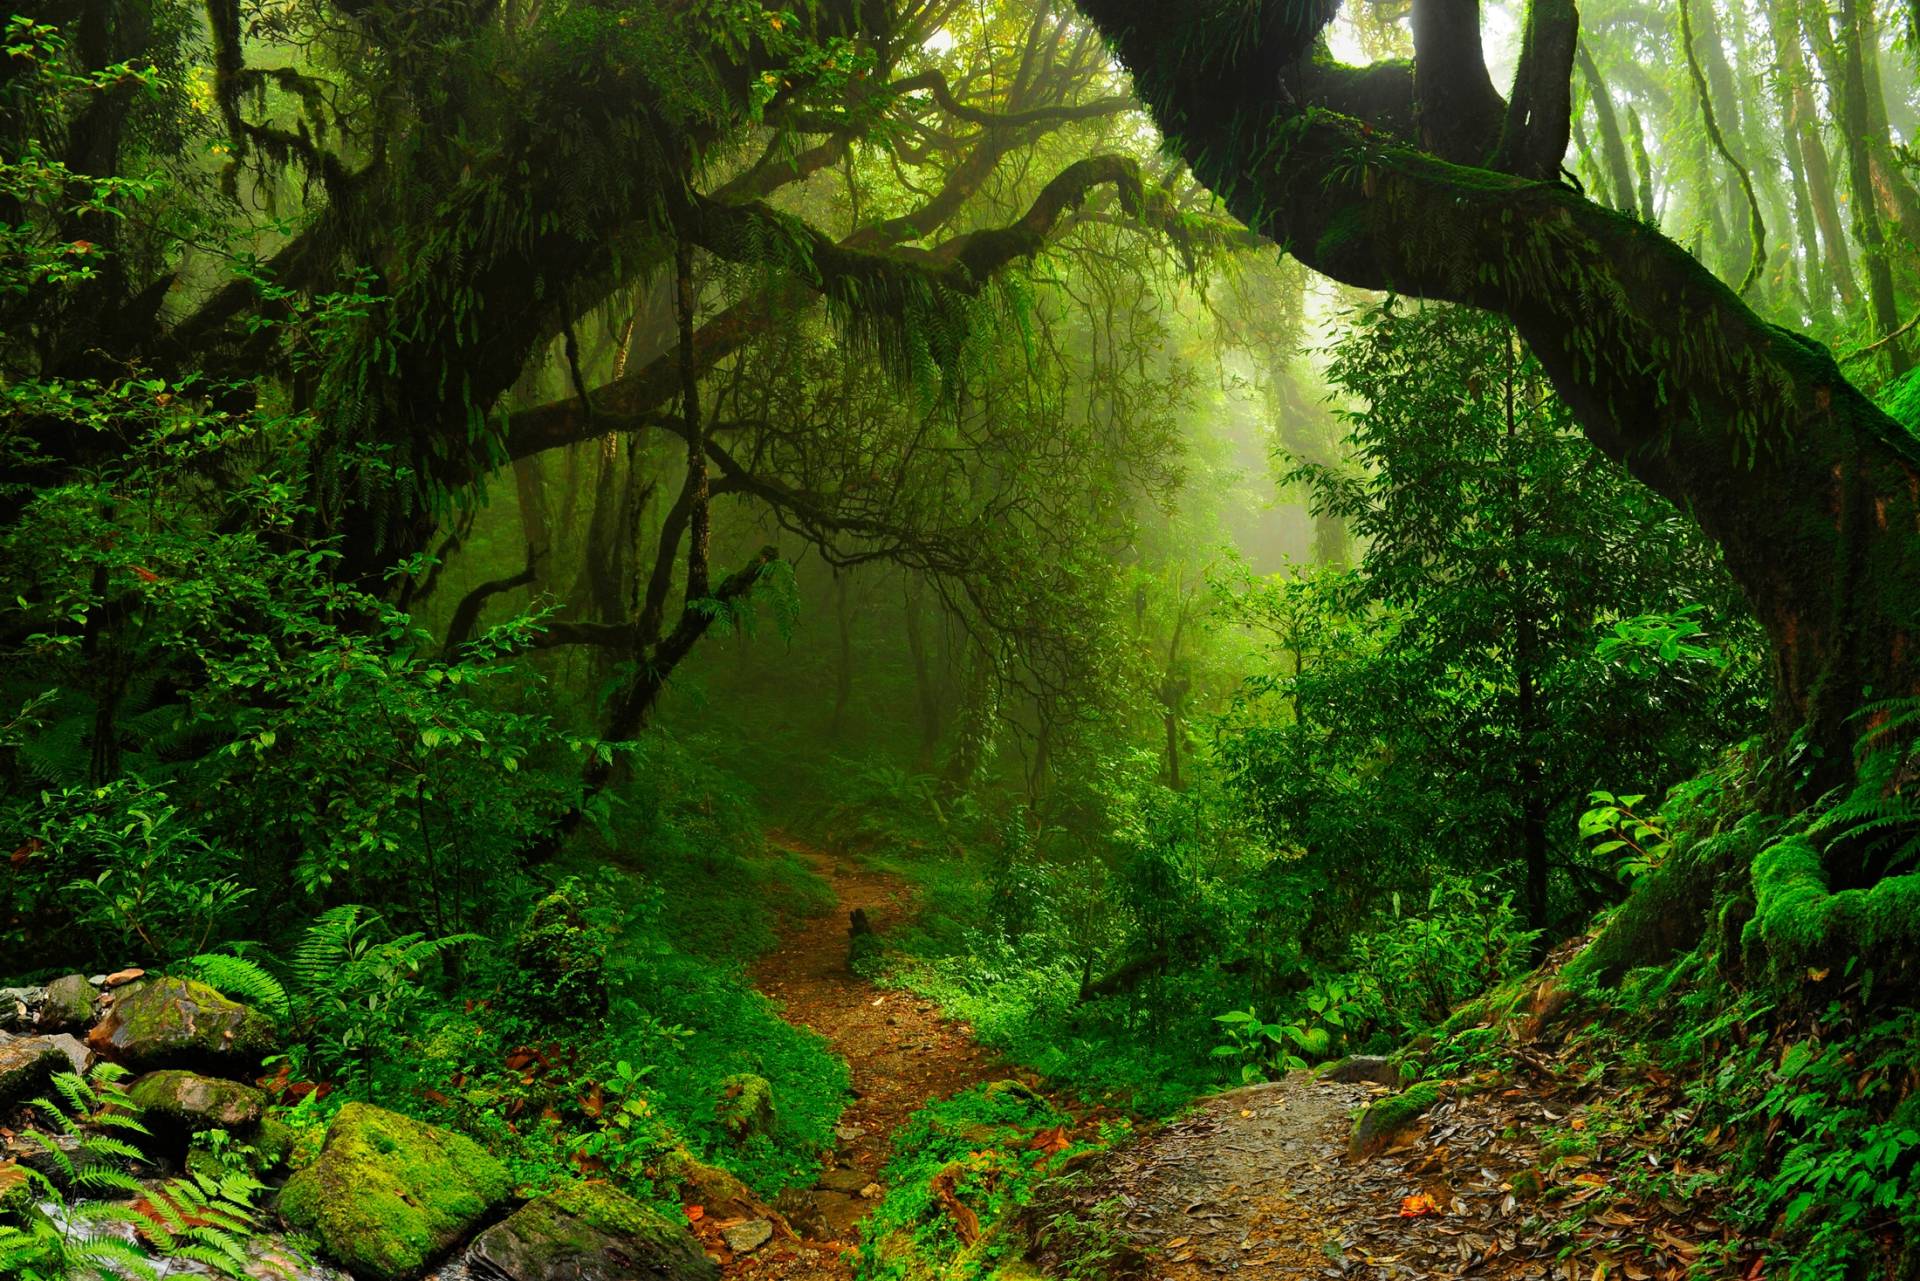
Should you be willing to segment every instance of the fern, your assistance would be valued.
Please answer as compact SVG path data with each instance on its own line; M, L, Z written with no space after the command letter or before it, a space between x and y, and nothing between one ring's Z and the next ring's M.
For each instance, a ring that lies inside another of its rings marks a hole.
M149 1187L133 1177L127 1166L144 1158L138 1148L101 1128L147 1133L134 1104L121 1084L127 1071L104 1063L85 1076L61 1072L53 1080L55 1098L42 1096L31 1103L52 1131L28 1130L24 1136L46 1150L55 1176L24 1166L39 1200L48 1210L23 1226L0 1226L0 1275L32 1281L157 1281L162 1274L154 1259L195 1263L220 1276L244 1278L248 1243L256 1228L253 1199L265 1186L246 1174L230 1173L218 1178L197 1174Z
M279 1019L285 1020L291 1014L291 1005L287 991L281 982L259 964L240 956L221 953L195 955L185 963L187 968L225 995L254 1005Z

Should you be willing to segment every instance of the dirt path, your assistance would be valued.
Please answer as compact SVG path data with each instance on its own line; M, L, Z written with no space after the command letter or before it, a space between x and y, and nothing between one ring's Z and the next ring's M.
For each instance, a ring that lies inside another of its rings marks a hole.
M1628 1167L1684 1179L1692 1171L1643 1120L1677 1113L1679 1095L1623 1096L1594 1085L1585 1069L1558 1071L1534 1054L1543 1072L1527 1082L1445 1090L1444 1100L1371 1159L1354 1161L1346 1150L1356 1112L1389 1092L1381 1086L1324 1081L1306 1073L1201 1099L1190 1113L1090 1162L1077 1179L1054 1185L1042 1219L1066 1212L1101 1229L1120 1250L1123 1274L1153 1281L1305 1281L1324 1277L1402 1281L1434 1279L1679 1281L1698 1271L1721 1228L1669 1196L1616 1199L1609 1190L1629 1183ZM850 1281L860 1222L884 1191L879 1182L893 1135L916 1109L984 1081L1015 1074L928 1000L875 986L848 971L848 912L861 908L882 934L903 924L915 906L903 880L779 837L814 864L836 895L838 910L799 923L754 970L756 982L792 1022L818 1032L849 1063L854 1099L838 1126L835 1150L816 1188L784 1194L777 1207L795 1230L723 1264L729 1281ZM1541 1135L1558 1131L1575 1137L1625 1122L1632 1131L1606 1155L1554 1154L1543 1150ZM1043 1235L1041 1263L1059 1263Z
M904 881L781 835L775 841L809 858L839 901L836 911L800 922L753 970L756 986L780 1005L785 1019L821 1034L850 1067L853 1100L839 1122L835 1152L816 1189L783 1195L778 1207L794 1226L799 1240L777 1237L767 1247L727 1264L724 1275L796 1281L851 1278L850 1251L858 1242L857 1222L871 1210L882 1190L879 1181L893 1132L920 1106L1009 1073L1007 1066L972 1040L969 1028L943 1017L935 1004L907 992L880 988L848 971L849 913L861 908L882 935L908 920L915 907L911 889Z

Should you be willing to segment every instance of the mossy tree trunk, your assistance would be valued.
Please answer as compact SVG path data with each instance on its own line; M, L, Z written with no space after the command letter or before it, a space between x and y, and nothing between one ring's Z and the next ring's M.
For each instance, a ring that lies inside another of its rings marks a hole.
M1760 318L1702 264L1651 226L1585 199L1557 179L1558 163L1496 163L1496 157L1529 154L1484 125L1484 107L1442 128L1431 119L1444 105L1423 100L1419 62L1347 69L1332 62L1312 37L1334 8L1323 4L1307 23L1290 0L1267 0L1255 37L1229 40L1219 13L1192 0L1079 0L1112 41L1172 144L1235 213L1317 271L1354 285L1481 307L1510 317L1593 442L1642 481L1689 512L1719 545L1771 640L1779 736L1804 728L1819 756L1806 785L1817 790L1849 773L1849 714L1872 698L1920 693L1913 628L1920 566L1920 444L1845 378L1825 348ZM1572 60L1564 30L1541 26L1536 4L1518 81ZM1534 113L1521 127L1564 142L1566 123ZM1415 0L1416 14L1438 0Z

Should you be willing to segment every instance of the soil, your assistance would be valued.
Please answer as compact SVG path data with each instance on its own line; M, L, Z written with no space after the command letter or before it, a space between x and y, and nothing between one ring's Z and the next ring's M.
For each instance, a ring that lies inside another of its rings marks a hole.
M901 878L861 866L849 858L776 834L774 842L807 858L832 889L838 904L834 912L798 921L753 969L756 986L777 1004L786 1020L820 1034L850 1066L852 1101L839 1121L835 1150L814 1190L784 1194L777 1206L793 1230L780 1233L765 1248L735 1257L720 1248L724 1276L788 1281L843 1280L854 1275L848 1253L858 1245L858 1225L885 1191L880 1179L895 1131L920 1107L984 1081L1018 1074L973 1040L970 1027L945 1017L934 1003L908 992L881 988L849 971L850 913L859 908L882 936L910 919L916 908L913 891ZM717 1244L718 1232L704 1229L702 1236Z

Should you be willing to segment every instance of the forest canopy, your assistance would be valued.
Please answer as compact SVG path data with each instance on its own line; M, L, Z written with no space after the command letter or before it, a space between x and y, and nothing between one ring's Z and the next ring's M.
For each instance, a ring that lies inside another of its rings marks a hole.
M1270 1089L1353 1173L1282 1189L1309 1226L1248 1225L1350 1271L1397 1251L1442 1276L1440 1237L1362 1241L1340 1206L1391 1184L1408 1222L1459 1221L1447 1268L1553 1260L1585 1276L1906 1277L1916 1253L1920 614L1920 8L1877 0L1368 0L811 0L28 0L6 14L0 100L0 971L0 1275L148 1276L176 1263L237 1277L279 1252L394 1281L479 1259L507 1277L547 1275L500 1243L551 1232L671 1276L1160 1277L1193 1234L1117 1215L1161 1150L1228 1085ZM1255 1177L1222 1159L1179 1168L1223 1186Z

